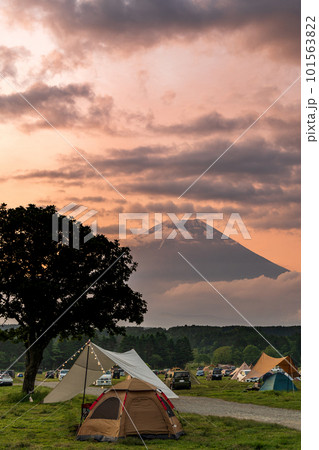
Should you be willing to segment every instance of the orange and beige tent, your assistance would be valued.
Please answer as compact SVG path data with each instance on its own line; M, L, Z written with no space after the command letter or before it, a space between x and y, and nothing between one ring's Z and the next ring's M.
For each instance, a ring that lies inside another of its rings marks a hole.
M288 374L293 378L299 377L300 375L293 362L290 356L280 357L282 358L277 358L271 357L264 353L263 352L256 364L252 369L242 381L249 378L255 378L253 377L259 378L277 366L284 370Z
M87 440L94 439L101 442L108 441L116 441L120 438L124 438L128 436L138 436L143 439L148 438L177 439L184 433L181 425L174 412L174 406L162 391L159 390L154 386L144 381L133 378L119 383L104 393L91 405L89 413L87 417L79 429L77 439L82 441Z

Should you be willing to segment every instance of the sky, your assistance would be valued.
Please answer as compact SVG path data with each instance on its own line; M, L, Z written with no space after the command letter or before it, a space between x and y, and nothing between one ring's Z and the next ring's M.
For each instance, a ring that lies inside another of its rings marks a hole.
M1 2L0 11L1 34L0 63L1 200L11 207L33 203L38 205L55 204L58 209L72 202L97 210L99 231L111 238L118 238L118 213L149 212L152 227L155 213L174 213L180 217L185 213L210 212L224 213L224 220L216 221L214 227L223 232L231 212L239 213L251 236L248 241L239 234L231 237L250 250L289 270L275 279L264 277L216 281L219 288L257 324L299 324L300 278L300 60L300 2L293 0L214 0L59 0L10 0ZM154 291L149 286L157 280L155 270L150 279L140 276L137 285L150 306L144 324L163 326L188 323L216 325L243 322L230 308L213 295L201 279L176 283ZM182 194L230 145L231 147L186 193ZM122 245L144 246L143 239L133 240L129 235ZM190 246L187 257L195 264L198 259ZM214 278L208 263L206 276L211 282Z

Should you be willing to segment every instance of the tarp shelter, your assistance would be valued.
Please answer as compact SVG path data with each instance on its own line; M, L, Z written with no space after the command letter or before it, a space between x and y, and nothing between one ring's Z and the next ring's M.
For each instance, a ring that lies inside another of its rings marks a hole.
M139 356L134 349L123 353L118 353L105 350L91 342L89 342L85 347L67 374L51 392L44 398L44 403L50 403L66 401L72 398L83 391L85 378L86 376L86 387L88 387L102 375L104 371L109 369L115 364L119 365L125 372L133 377L149 383L155 386L165 393L168 398L178 398L178 396L169 389L152 371Z
M263 352L256 364L248 374L242 381L246 379L255 377L259 378L277 366L281 368L293 378L299 377L300 375L295 366L290 356L278 358L271 357L264 353Z
M163 393L157 391L155 386L133 378L119 383L104 393L91 405L89 414L79 429L77 437L78 440L85 440L94 439L98 441L115 441L120 438L124 438L128 436L142 436L142 438L173 438L177 439L184 433L181 424L173 412L174 407Z
M247 362L243 362L241 366L240 367L235 369L235 371L230 375L232 375L231 379L233 380L237 380L238 374L243 370L248 370L251 368L245 363Z
M297 389L296 387L289 377L284 374L279 372L268 377L260 389L260 391L267 391L271 390L280 391L296 391Z

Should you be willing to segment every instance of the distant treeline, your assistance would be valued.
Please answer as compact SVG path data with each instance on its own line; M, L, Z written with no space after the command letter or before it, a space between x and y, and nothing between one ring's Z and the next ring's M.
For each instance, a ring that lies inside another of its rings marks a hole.
M134 348L143 359L147 363L154 369L159 369L174 366L183 366L190 361L199 364L219 363L239 365L245 360L248 364L255 363L263 350L271 356L280 356L273 348L274 347L283 355L291 355L298 367L300 363L300 353L301 331L299 326L283 327L258 327L258 331L274 346L272 347L252 328L240 326L217 327L205 326L178 326L168 329L158 328L126 327L126 336L111 336L104 332L98 332L92 341L98 345L109 350L122 352ZM42 363L43 370L55 369L80 348L88 340L87 336L80 340L67 340L61 341L57 339L52 340L45 351ZM24 350L22 343L14 343L10 341L0 341L0 369L7 368ZM24 368L23 358L13 367L18 371Z

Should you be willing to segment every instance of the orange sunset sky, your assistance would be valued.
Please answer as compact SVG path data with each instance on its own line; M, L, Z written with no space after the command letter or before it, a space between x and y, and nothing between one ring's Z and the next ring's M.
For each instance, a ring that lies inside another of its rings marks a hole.
M247 298L253 293L269 292L269 311L256 309L252 319L263 313L266 323L290 324L299 322L300 273L300 82L296 81L300 75L300 2L284 0L230 0L226 2L203 0L106 0L64 0L58 1L13 0L0 3L1 34L0 59L0 82L1 174L1 200L11 207L33 203L38 205L55 204L59 209L71 202L97 210L99 231L112 238L117 238L118 212L195 212L223 212L226 220L231 212L239 212L252 237L246 241L239 235L232 237L249 249L290 271L274 281L263 277L252 280L219 280L220 286L230 297L243 298L243 309L253 310ZM151 325L176 324L173 310L171 320L161 311L172 297L177 304L183 300L188 304L182 323L242 323L229 316L226 308L217 314L220 320L207 319L208 302L203 284L181 282L161 290L162 307L148 290L149 311L145 323ZM290 86L288 90L265 114L182 198L178 198L193 181ZM84 161L70 143L123 195L124 199ZM203 298L203 316L196 318L192 298ZM52 129L17 93L22 94L57 130ZM286 303L279 313L270 309L279 299ZM225 222L216 222L216 228L223 232ZM138 287L144 295L142 282Z

